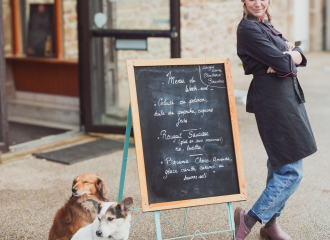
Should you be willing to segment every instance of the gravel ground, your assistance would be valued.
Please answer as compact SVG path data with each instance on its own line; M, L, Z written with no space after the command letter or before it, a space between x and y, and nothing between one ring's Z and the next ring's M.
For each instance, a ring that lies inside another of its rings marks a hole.
M48 239L48 233L51 226L55 212L61 207L70 196L72 180L81 173L86 172L99 173L104 180L109 191L108 198L115 202L117 197L122 155L122 151L68 166L38 159L28 156L20 160L0 165L0 239L34 239L41 240ZM314 53L308 55L309 63L308 68L300 69L299 80L305 92L307 102L306 106L318 145L318 152L304 160L304 166L305 170L302 182L296 193L290 198L278 222L293 239L304 240L318 239L325 240L330 240L330 216L329 212L330 196L330 162L328 158L329 153L330 131L329 125L330 113L329 107L330 99L330 84L329 80L330 54L326 53ZM259 137L253 114L246 113L244 106L238 104L237 109L244 166L248 196L248 201L233 204L234 208L241 206L248 210L258 198L265 186L266 174L266 154ZM206 232L229 229L226 204L189 208L186 229L186 233L191 234L197 229ZM134 200L134 207L141 207L136 160L130 160L127 167L124 197L132 196ZM154 220L152 213L148 213L131 230L130 239L155 239ZM251 77L242 75L242 70L233 66L234 87L246 91ZM165 215L178 227L182 227L184 215L184 209L164 211ZM165 220L161 217L163 237L172 237L177 236ZM247 240L263 239L259 236L259 229L261 225L257 223ZM231 239L231 233L204 236L207 239ZM133 220L138 218L142 212L132 212ZM132 147L129 151L129 157L135 156L135 151Z

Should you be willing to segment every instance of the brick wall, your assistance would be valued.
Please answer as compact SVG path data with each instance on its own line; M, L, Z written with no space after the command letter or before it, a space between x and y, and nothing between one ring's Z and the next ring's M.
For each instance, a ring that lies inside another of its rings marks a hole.
M12 34L11 23L12 17L11 13L10 0L3 0L2 2L3 12L3 16L4 32L4 46L5 54L11 54L12 52Z
M77 18L77 0L62 0L63 18L63 42L64 54L64 58L73 59L77 59L78 57L78 39Z

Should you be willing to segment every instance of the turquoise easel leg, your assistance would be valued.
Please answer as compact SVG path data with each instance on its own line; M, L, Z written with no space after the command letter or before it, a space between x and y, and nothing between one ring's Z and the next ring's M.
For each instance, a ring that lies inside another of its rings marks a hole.
M129 105L126 128L125 140L124 147L122 164L120 181L119 188L118 198L118 202L122 201L123 195L124 186L126 170L127 163L127 159L129 144L130 136L131 132L132 120L131 109L131 105Z
M162 240L161 227L160 222L160 218L159 211L155 211L154 213L154 217L156 232L156 239L158 240Z
M227 207L228 211L229 219L230 230L233 231L233 239L236 240L235 231L235 227L234 216L233 211L232 204L230 201L228 204L227 202Z

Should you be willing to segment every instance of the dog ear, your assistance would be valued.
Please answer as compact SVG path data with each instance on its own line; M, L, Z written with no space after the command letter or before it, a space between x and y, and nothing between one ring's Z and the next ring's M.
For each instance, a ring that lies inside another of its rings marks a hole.
M72 183L72 189L74 187L76 183L77 183L76 178L75 178ZM70 198L71 199L75 196L72 194Z
M92 202L94 206L94 208L97 214L99 214L101 209L101 203L96 201L92 199L88 199L85 201Z
M104 183L101 177L98 176L97 179L96 183L96 187L98 191L99 192L101 197L104 199L106 199L107 188L106 188Z
M74 179L72 183L72 189L77 182L76 179Z
M126 198L122 201L119 203L118 204L120 207L122 211L128 212L132 206L133 204L133 198L129 197L127 198Z

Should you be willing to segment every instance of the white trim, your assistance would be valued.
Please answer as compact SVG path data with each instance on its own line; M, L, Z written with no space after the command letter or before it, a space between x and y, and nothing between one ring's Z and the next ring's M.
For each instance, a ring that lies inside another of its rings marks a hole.
M45 94L29 92L21 91L16 91L16 95L15 99L9 99L9 102L17 103L21 104L39 106L60 109L75 110L79 111L79 98L77 97L60 96L60 95Z
M47 136L39 139L30 141L15 145L9 146L10 152L18 151L23 149L30 148L53 142L57 141L84 134L83 132L77 131L70 131L60 134Z
M8 121L13 122L28 124L33 125L48 127L60 129L71 130L79 130L79 125L75 125L62 123L49 121L45 120L40 120L24 117L18 116L20 117L8 116Z

